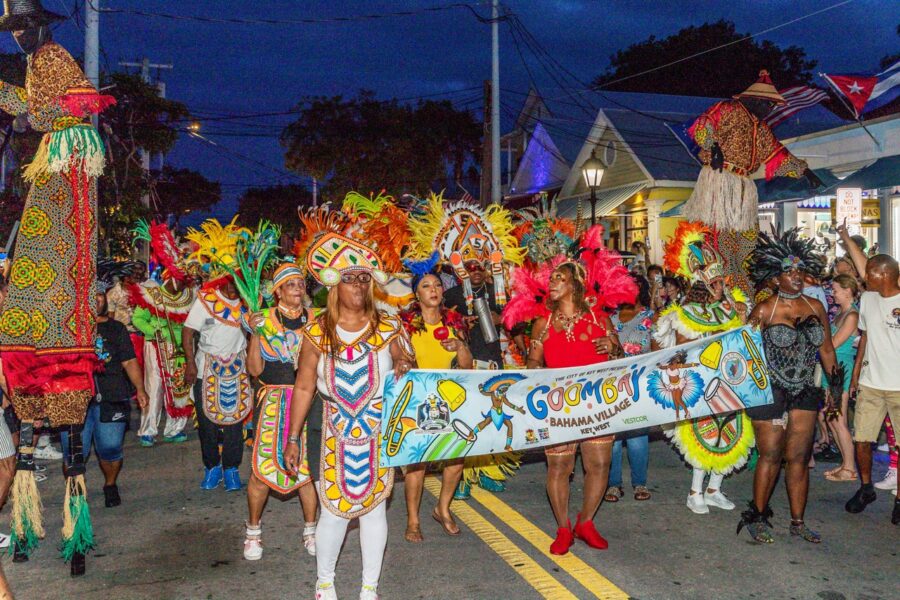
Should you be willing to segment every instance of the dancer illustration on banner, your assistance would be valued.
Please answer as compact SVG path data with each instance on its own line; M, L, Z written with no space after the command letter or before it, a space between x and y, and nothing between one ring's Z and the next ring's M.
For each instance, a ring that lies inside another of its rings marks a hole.
M687 353L679 350L666 364L657 364L658 368L664 371L668 381L664 381L661 370L651 373L649 377L648 392L655 402L665 408L674 409L676 413L676 420L680 420L680 411L684 411L685 418L690 418L689 408L693 407L703 395L704 383L700 375L696 371L687 370L700 365L697 363L686 363Z
M499 432L505 425L507 434L505 447L505 451L512 451L513 426L511 421L513 417L503 410L504 405L525 415L525 408L512 404L507 398L506 393L511 385L526 378L520 374L507 373L495 376L488 380L484 384L479 386L481 393L490 397L492 406L489 412L482 413L484 420L476 426L467 439L474 442L477 438L477 434L492 422Z

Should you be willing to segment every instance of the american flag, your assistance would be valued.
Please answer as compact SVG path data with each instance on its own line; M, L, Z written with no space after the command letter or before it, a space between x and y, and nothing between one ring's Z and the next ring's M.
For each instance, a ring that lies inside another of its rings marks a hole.
M794 114L803 109L808 108L827 99L829 95L823 90L808 86L796 86L779 91L787 103L784 105L778 106L767 116L765 120L768 125L773 128Z

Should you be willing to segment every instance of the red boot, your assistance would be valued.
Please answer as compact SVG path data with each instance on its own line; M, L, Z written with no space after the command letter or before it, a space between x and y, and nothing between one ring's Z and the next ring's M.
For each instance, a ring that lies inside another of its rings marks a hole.
M592 520L583 521L582 523L580 513L576 521L576 525L573 531L574 537L580 539L593 548L603 550L608 548L608 542L597 531Z
M566 527L560 527L557 531L556 538L550 547L551 554L558 555L563 555L567 553L574 542L573 533L571 527L571 523L569 520Z

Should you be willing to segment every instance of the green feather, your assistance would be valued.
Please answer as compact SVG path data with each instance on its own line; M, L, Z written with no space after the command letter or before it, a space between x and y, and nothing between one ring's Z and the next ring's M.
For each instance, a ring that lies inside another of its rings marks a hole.
M69 538L63 540L61 550L62 557L66 562L70 561L75 553L85 554L95 546L92 526L88 503L84 495L72 495L69 500L69 510L75 524L73 535Z

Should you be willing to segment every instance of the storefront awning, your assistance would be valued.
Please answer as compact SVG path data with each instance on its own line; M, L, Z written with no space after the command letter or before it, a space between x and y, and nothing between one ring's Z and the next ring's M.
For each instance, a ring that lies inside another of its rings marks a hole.
M640 183L597 192L596 213L596 219L606 216L631 197L642 190L648 185L645 181ZM558 217L574 219L577 213L578 200L583 200L583 218L590 219L590 193L584 193L561 200L558 205Z
M806 178L802 177L798 179L785 177L777 177L767 182L763 179L755 181L760 203L776 202L811 198L818 193L811 189ZM828 169L813 169L815 173L823 183L825 189L829 189L836 183L840 182Z
M868 190L893 187L900 184L900 155L877 159L873 164L856 172L852 175L831 185L829 191L841 187L860 188Z

